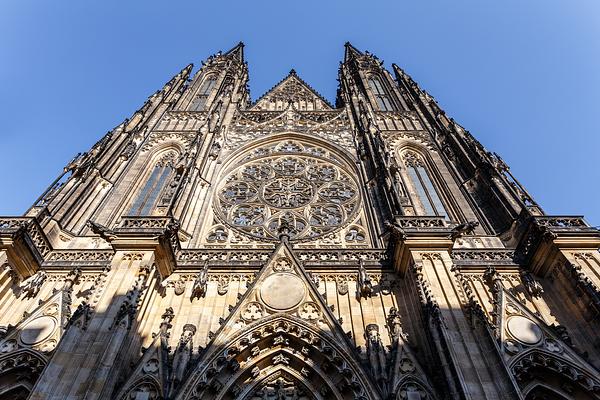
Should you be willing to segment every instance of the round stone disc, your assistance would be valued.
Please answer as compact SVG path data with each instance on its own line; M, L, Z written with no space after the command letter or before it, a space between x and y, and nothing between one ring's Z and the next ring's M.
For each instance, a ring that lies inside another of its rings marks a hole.
M524 344L533 345L539 342L542 338L542 331L540 327L534 322L527 318L520 316L512 316L507 322L507 327L511 335L516 339Z
M30 322L24 327L19 336L21 342L26 345L31 345L39 343L49 338L54 331L57 325L56 321L53 317L47 316L42 316L35 319Z
M261 286L260 295L263 302L269 307L281 311L290 309L298 305L303 299L305 295L305 287L301 279L295 275L287 273L278 273L268 276Z

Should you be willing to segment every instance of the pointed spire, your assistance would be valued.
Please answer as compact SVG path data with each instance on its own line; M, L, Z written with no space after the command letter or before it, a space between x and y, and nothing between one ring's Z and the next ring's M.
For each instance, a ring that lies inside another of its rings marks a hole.
M244 55L243 50L245 46L243 42L241 40L238 44L224 54L226 56L232 57L237 59L239 62L243 63L244 61Z
M349 42L346 42L344 46L345 46L345 49L344 62L348 62L349 60L362 55L364 54L360 51Z
M179 81L183 80L187 80L192 70L194 65L190 62L188 65L181 70L166 83L163 88L163 91L166 92L175 84Z
M186 80L189 76L193 68L193 63L189 63L185 68L184 67L180 73L181 76L186 78Z
M392 63L392 68L396 73L397 75L402 77L405 78L407 77L411 79L412 80L408 74L399 66L395 63Z

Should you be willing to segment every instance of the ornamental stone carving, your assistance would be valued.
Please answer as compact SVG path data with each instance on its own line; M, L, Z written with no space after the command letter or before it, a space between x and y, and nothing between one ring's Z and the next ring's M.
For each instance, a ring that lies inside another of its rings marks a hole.
M298 315L302 318L312 322L320 319L322 315L318 305L313 302L304 302L298 309Z
M293 142L285 142L270 152L254 151L248 161L231 171L222 181L215 199L215 208L220 218L235 230L256 239L274 241L278 240L278 228L283 224L288 225L291 240L308 240L332 233L339 230L353 220L357 213L361 202L357 183L350 173L344 169L341 162L332 162L312 153L307 155L307 150ZM364 234L356 229L350 233L350 239L357 241L364 240Z
M260 303L256 302L249 302L246 306L243 312L241 313L241 317L246 321L250 322L255 321L261 318L264 314L263 308Z

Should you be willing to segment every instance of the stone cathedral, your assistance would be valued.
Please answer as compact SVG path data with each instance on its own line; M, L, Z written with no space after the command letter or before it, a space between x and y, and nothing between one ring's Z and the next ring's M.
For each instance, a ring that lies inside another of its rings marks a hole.
M210 56L194 74L190 64L149 97L142 107L99 140L88 152L77 155L24 215L0 218L0 400L100 399L133 400L284 400L600 399L600 232L579 216L547 216L498 155L489 151L439 107L435 100L396 64L388 71L377 57L346 44L335 105L319 94L293 70L263 96L252 101L248 88L248 68L241 43L229 51Z

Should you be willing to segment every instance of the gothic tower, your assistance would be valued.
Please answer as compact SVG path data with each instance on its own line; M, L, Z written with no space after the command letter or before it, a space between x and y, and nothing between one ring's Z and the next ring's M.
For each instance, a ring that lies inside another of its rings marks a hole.
M241 43L229 51L210 56L194 74L189 64L87 152L76 156L23 217L0 217L0 400L101 399L135 400L264 399L474 399L600 399L600 233L578 216L547 216L497 154L488 151L466 130L454 121L397 65L389 72L377 58L346 43L335 106L326 100L293 71L254 102L248 92L248 70Z

